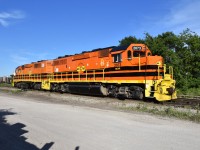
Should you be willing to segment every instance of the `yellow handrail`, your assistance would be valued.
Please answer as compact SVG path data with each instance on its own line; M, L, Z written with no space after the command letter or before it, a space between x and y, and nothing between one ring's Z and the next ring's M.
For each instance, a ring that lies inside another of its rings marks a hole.
M166 64L164 64L164 76L165 78L166 70Z
M93 78L95 82L95 70L93 70Z
M173 78L173 67L171 66L169 66L169 75L170 73L172 80Z

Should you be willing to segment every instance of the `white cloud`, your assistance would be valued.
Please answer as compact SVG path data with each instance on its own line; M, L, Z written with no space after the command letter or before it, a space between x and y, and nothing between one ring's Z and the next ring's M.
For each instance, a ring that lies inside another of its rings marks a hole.
M184 29L188 28L197 33L200 34L200 8L200 1L198 0L189 0L191 1L185 0L181 0L183 1L179 1L178 5L177 5L174 7L172 7L171 12L158 24L161 24L161 22L164 26L165 27L172 30L172 31L180 33Z
M6 26L10 25L11 21L25 18L25 14L21 11L13 11L11 12L0 12L0 25L4 27L8 27Z

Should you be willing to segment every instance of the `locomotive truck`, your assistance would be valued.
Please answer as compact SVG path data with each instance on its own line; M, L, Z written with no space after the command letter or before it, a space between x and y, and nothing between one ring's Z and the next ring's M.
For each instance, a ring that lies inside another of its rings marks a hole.
M16 68L14 77L13 78L13 86L25 89L34 89L41 90L39 89L54 91L64 92L87 95L108 96L121 98L136 99L153 98L158 101L164 101L176 99L175 81L173 78L173 69L171 66L167 67L164 63L163 57L157 55L153 56L151 50L144 44L133 44L135 43L125 46L119 46L100 48L89 51L84 51L81 53L73 55L67 55L51 60L42 60L40 61L22 65Z

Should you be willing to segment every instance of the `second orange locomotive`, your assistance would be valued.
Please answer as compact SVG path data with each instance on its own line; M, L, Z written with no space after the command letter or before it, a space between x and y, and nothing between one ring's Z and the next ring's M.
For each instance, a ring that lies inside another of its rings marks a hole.
M20 88L26 88L41 89L73 93L92 95L97 95L108 96L137 99L150 98L154 98L159 101L163 101L176 99L175 82L173 78L173 71L172 67L167 68L162 57L160 56L152 56L151 52L145 44L131 44L127 46L111 47L97 49L90 51L85 51L79 54L73 55L68 55L52 60L45 60L23 65L16 68L16 74L13 79L13 85Z

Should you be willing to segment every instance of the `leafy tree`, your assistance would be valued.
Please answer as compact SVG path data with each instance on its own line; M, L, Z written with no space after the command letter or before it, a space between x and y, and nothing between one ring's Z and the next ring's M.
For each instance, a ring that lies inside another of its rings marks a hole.
M179 66L183 68L183 72L182 72L186 79L187 87L192 88L199 88L200 86L200 61L199 63L200 57L200 38L197 34L193 32L188 29L187 29L178 35L178 36L181 41L182 45L182 49L181 47L177 52L177 54L182 61L182 64Z
M123 46L130 45L132 43L144 43L144 40L140 39L138 39L134 36L129 36L124 38L120 41L119 42L120 44L118 45Z

